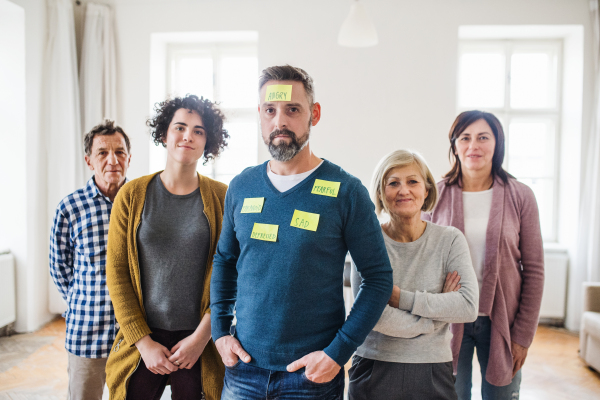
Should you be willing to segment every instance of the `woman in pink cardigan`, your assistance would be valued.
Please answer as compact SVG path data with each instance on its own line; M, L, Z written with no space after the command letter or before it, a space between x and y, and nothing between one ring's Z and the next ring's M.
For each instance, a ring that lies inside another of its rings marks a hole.
M460 400L471 400L472 361L475 348L483 378L482 387L482 400L518 399L522 367L536 331L543 289L544 273L543 246L537 204L532 190L507 173L502 167L505 150L505 139L501 124L493 114L479 111L466 111L457 117L449 133L451 159L455 164L438 185L441 199L432 213L423 217L439 225L453 226L461 230L466 236L480 289L479 315L475 323L451 324L453 360L456 377L455 387Z

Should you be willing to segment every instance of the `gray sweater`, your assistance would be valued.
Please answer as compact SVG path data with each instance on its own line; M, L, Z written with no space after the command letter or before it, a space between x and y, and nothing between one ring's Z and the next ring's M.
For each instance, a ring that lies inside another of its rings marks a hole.
M460 231L453 227L444 227L429 222L422 236L414 242L404 243L396 242L383 232L386 247L393 270L394 284L401 289L399 308L386 307L377 324L367 337L364 343L357 349L356 354L362 357L381 361L405 363L438 363L452 361L452 354L450 346L452 335L448 328L450 323L459 323L472 322L477 318L479 293L477 279L473 269L466 239ZM456 271L461 277L459 292L442 293L446 273ZM361 279L355 268L352 268L352 287L355 297L359 290Z

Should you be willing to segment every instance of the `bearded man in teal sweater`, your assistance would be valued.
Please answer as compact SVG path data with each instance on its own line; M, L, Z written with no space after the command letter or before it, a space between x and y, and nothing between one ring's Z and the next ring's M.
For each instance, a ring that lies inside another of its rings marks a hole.
M343 367L377 322L392 292L392 271L379 225L366 189L359 180L332 163L313 154L309 144L310 128L320 122L321 106L315 101L312 78L302 69L286 65L263 69L259 82L260 100L258 108L263 138L273 158L269 162L247 169L232 180L226 196L223 225L214 261L211 283L211 308L212 336L226 368L222 400L311 399L342 399L344 386ZM347 320L343 300L343 268L348 250L362 278L362 285ZM234 308L237 320L235 335L230 334Z

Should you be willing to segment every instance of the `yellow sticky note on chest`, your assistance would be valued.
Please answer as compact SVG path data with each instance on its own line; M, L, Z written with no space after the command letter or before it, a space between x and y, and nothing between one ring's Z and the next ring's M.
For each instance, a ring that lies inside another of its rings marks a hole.
M332 197L337 197L339 192L340 182L335 182L317 179L316 179L311 192L313 194L322 195Z
M267 224L255 223L251 234L251 238L265 241L276 242L277 238L278 230L278 225Z
M291 101L292 89L292 85L268 85L266 91L265 100L266 102L277 101Z
M241 211L241 213L261 213L262 211L263 206L264 202L264 197L259 197L261 198L245 198L244 201Z
M311 231L316 231L318 226L320 215L318 214L306 212L298 210L295 210L292 219L290 226Z

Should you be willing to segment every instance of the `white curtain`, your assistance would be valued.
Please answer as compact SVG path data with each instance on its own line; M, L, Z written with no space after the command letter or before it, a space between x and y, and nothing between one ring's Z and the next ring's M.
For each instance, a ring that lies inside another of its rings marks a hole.
M105 118L116 119L117 108L116 91L116 58L114 29L111 9L105 5L88 3L85 15L80 68L80 80L81 110L83 131L87 132Z
M74 21L74 15L71 0L48 0L48 37L45 60L43 117L43 134L46 140L47 160L47 175L48 213L49 219L46 232L50 232L50 222L54 215L57 205L62 198L85 184L80 111L80 106ZM63 312L64 304L50 281L49 307L51 312Z
M579 330L582 311L582 283L588 281L600 281L600 58L600 23L599 0L590 0L590 9L592 21L595 76L593 112L590 131L584 132L582 146L582 187L579 226L579 244L577 257L573 265L574 269L570 275L569 290L569 299L567 325L569 329Z
M65 196L84 185L84 167L80 111L80 106L74 21L72 2L68 0L48 0L48 37L46 59L44 115L44 120L47 154L47 159L49 215L53 216L57 204Z

